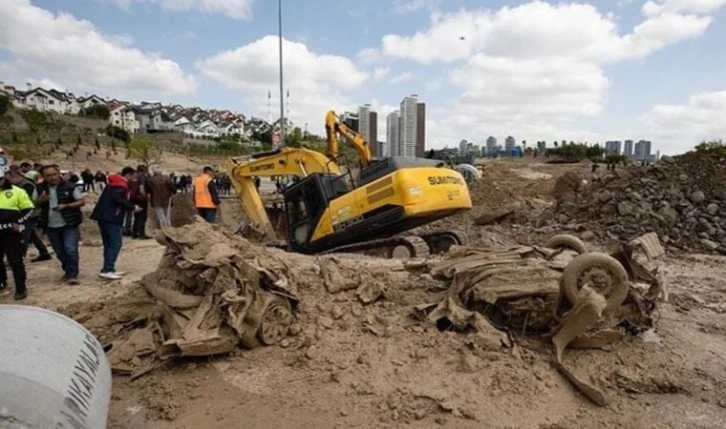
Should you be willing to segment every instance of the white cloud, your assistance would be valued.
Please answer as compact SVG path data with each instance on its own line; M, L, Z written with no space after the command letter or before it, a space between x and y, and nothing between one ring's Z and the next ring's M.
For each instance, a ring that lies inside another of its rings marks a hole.
M447 69L443 76L460 92L444 104L428 106L428 142L442 146L446 140L450 145L463 138L483 141L489 135L502 136L516 132L527 140L563 138L593 138L597 135L572 126L577 119L597 117L601 113L609 83L604 71L607 65L646 56L680 41L700 36L711 23L711 17L700 14L716 10L725 0L666 0L661 10L646 15L643 21L628 32L622 33L614 15L601 13L591 4L560 3L554 4L536 0L516 7L506 7L496 10L481 9L432 14L429 27L410 35L389 34L383 37L378 49L367 49L359 54L358 60L385 64L398 60L410 60L423 64L423 70L434 65ZM429 76L429 83L442 76Z
M427 81L426 86L427 91L431 91L429 92L435 91L439 89L443 86L444 82L444 78L434 78L436 79L431 79Z
M650 17L666 13L693 13L704 14L713 12L726 5L726 0L656 0L658 1L649 0L643 5L642 9L643 15Z
M469 11L465 10L444 14L433 14L430 27L425 31L409 36L389 34L382 38L380 54L391 58L410 59L426 64L438 62L450 63L465 59L479 52L495 56L504 56L528 59L567 56L599 64L647 55L671 43L701 35L710 22L710 18L672 13L663 14L645 21L635 28L632 34L619 36L615 21L601 14L592 4L568 4L552 5L538 0L513 8L505 7L495 12L487 10ZM369 50L361 54L368 58L376 58L376 53Z
M24 79L28 76L40 74L41 78L61 82L76 91L108 91L116 96L153 94L172 95L192 92L196 86L195 78L184 73L178 64L155 53L147 53L128 45L128 37L111 36L102 33L90 22L78 19L66 13L55 15L48 11L32 5L29 0L1 0L0 8L0 48L10 53L17 79Z
M413 73L409 72L404 72L395 76L388 80L389 85L390 84L396 84L406 82L412 80L414 76Z
M373 73L373 77L374 81L379 81L383 79L389 75L390 69L386 67L376 67Z
M397 14L404 14L417 11L424 8L429 9L435 8L436 4L435 0L394 0L393 12Z
M652 140L658 142L658 147L665 153L679 153L703 140L720 139L726 139L726 91L693 94L684 105L656 105L643 116L644 131Z
M358 53L356 57L358 62L364 64L371 64L380 61L382 56L379 50L374 48L365 48Z
M177 12L185 12L192 11L199 12L211 15L223 15L235 19L251 19L252 15L252 5L254 0L109 0L128 11L134 3L147 3L158 4L162 9Z
M45 89L54 89L60 91L66 91L73 92L72 88L67 87L50 79L44 78L39 80L37 79L31 78L27 81L34 87L41 87Z
M310 51L304 44L283 39L284 79L285 87L290 93L290 118L300 126L307 122L311 132L322 133L325 112L329 109L340 111L354 108L356 104L350 100L346 93L359 87L370 77L366 73L358 69L350 59L341 56L318 54ZM278 38L274 36L266 36L239 48L222 52L198 62L197 66L203 74L228 88L239 91L248 97L251 106L257 115L265 115L268 90L278 94Z
M608 81L599 67L573 58L559 57L535 60L514 59L503 57L494 57L478 54L473 57L462 68L452 72L450 78L453 83L462 87L464 91L459 100L459 107L468 113L481 115L486 122L499 122L518 118L523 122L537 116L552 119L565 119L575 116L596 116L601 110L601 96L608 85Z

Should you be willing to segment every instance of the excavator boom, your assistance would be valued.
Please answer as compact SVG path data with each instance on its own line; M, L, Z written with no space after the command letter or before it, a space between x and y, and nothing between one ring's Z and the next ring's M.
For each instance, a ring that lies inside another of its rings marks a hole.
M234 158L229 161L227 171L245 212L249 220L257 227L261 228L269 241L277 241L277 236L273 228L261 197L254 183L254 177L290 176L305 177L312 173L324 173L339 176L340 172L338 165L319 152L303 148L294 148L284 147L275 151L259 153L245 159Z
M333 110L327 112L325 119L326 125L326 131L328 144L327 151L328 158L335 159L338 155L339 143L338 134L340 134L351 144L352 144L357 152L361 168L368 167L372 160L372 155L369 144L366 140L364 136L351 129L342 121L341 121Z

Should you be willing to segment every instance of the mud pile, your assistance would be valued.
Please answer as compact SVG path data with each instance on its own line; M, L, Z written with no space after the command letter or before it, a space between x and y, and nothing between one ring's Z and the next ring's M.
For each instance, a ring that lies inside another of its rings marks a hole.
M218 227L213 227L198 219L190 224L157 232L156 240L167 247L157 270L142 277L141 284L154 300L153 313L147 316L147 324L112 344L109 357L115 371L128 372L150 363L140 358L148 356L150 361L182 356L205 356L231 352L239 345L251 348L264 344L271 345L286 337L294 322L293 308L298 303L296 285L289 268L282 260L266 252L264 248L254 248L246 240L230 235Z
M472 215L474 219L473 223L480 225L486 225L496 223L522 223L528 220L532 212L540 210L551 198L551 189L554 183L550 176L533 174L537 178L527 177L501 165L495 163L484 166L481 178L468 186L473 206Z
M554 208L546 212L540 220L540 225L566 224L580 231L592 231L587 234L599 239L614 239L629 240L648 231L656 231L663 243L672 248L690 252L726 253L726 164L720 159L705 155L687 154L676 158L665 157L662 162L647 166L632 166L603 176L584 188L573 199L560 199Z
M516 195L513 190L506 187L503 183L504 175L501 171L494 169L485 169L482 172L482 177L474 183L469 184L469 190L473 206L476 207L482 206L491 209L498 209L510 205L516 199Z
M665 253L655 234L649 233L627 244L613 245L608 253L584 252L584 245L572 236L558 236L561 240L551 240L553 248L537 246L522 246L506 249L455 247L447 259L426 264L427 274L450 283L446 296L439 303L417 306L416 310L433 325L450 327L462 331L473 329L493 343L513 348L513 333L543 333L552 340L555 347L556 368L584 394L599 406L609 402L603 391L595 384L590 383L562 361L565 348L601 348L621 340L627 335L638 335L654 327L653 313L664 293L663 286L657 275L658 269L649 270L642 259L653 261ZM566 262L555 259L563 253L560 247L581 249L578 256ZM635 260L635 252L640 252L641 259ZM641 289L636 284L647 286Z
M156 270L143 278L127 299L113 299L89 312L71 311L76 319L93 326L103 342L115 373L136 379L164 366L196 362L177 358L226 354L218 364L244 366L250 370L281 372L274 387L282 389L291 377L327 381L343 386L354 375L362 380L349 383L348 395L378 406L376 392L388 392L380 421L412 421L434 416L440 422L449 417L483 420L489 411L476 411L484 399L474 407L455 385L467 384L473 370L486 367L487 377L494 373L506 387L504 402L514 400L531 381L532 366L547 375L534 383L544 390L554 373L547 362L557 362L556 368L590 399L600 405L608 402L607 392L581 374L601 374L573 364L564 348L602 348L653 326L652 314L660 285L649 270L639 270L627 253L619 260L615 251L605 264L591 263L591 254L568 271L577 252L565 252L556 245L503 248L454 247L447 255L420 260L385 259L345 254L308 256L260 246L199 220L181 227L165 229L156 239L167 248ZM461 373L449 389L397 373L410 364L420 374L447 372L452 361ZM154 393L150 403L158 403L162 418L175 419L176 413L166 413L168 398ZM567 277L571 294L562 295L560 282ZM156 382L148 381L149 392L156 392ZM645 278L650 287L635 286ZM543 333L548 344L543 349Z

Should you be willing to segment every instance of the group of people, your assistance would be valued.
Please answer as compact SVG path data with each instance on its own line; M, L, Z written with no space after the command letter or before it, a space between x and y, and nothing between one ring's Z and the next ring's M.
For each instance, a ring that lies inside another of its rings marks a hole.
M80 227L84 219L82 207L87 204L85 191L56 165L39 165L25 162L0 171L0 291L6 289L9 283L5 263L6 258L14 279L16 300L26 299L27 293L25 259L31 244L37 248L39 254L29 262L47 261L53 258L41 237L44 233L63 269L63 277L58 281L71 285L79 285L79 245L81 237ZM125 273L116 270L116 263L122 247L124 234L139 239L147 239L146 224L149 208L153 209L161 227L171 226L171 201L176 189L170 176L157 171L149 177L147 167L141 164L136 168L124 167L119 174L107 174L101 194L89 217L98 224L103 246L103 261L99 276L110 281L120 279ZM193 200L199 216L214 224L220 200L214 170L210 167L205 167L202 174L192 181Z
M0 290L6 289L8 282L5 261L6 257L13 274L15 285L15 300L21 300L27 298L26 273L24 260L28 250L28 244L32 243L38 248L39 256L32 261L37 262L51 259L50 253L39 236L36 225L40 224L47 235L48 239L62 266L64 273L62 281L72 284L79 284L78 276L79 272L78 244L80 237L79 227L83 218L81 208L85 203L85 197L80 189L73 183L63 178L58 165L33 166L28 163L24 163L19 166L13 165L6 171L0 170Z
M109 172L103 172L99 170L94 174L88 167L82 172L80 173L80 177L82 180L82 188L83 192L94 191L96 190L96 185L98 185L101 192L106 185Z

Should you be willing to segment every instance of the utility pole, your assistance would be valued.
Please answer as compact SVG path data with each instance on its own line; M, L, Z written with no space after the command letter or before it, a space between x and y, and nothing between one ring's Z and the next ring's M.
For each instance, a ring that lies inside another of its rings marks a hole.
M285 146L285 114L284 109L285 105L284 100L283 75L283 54L282 31L282 15L281 4L282 0L278 0L278 18L279 40L279 63L280 107L280 147Z

